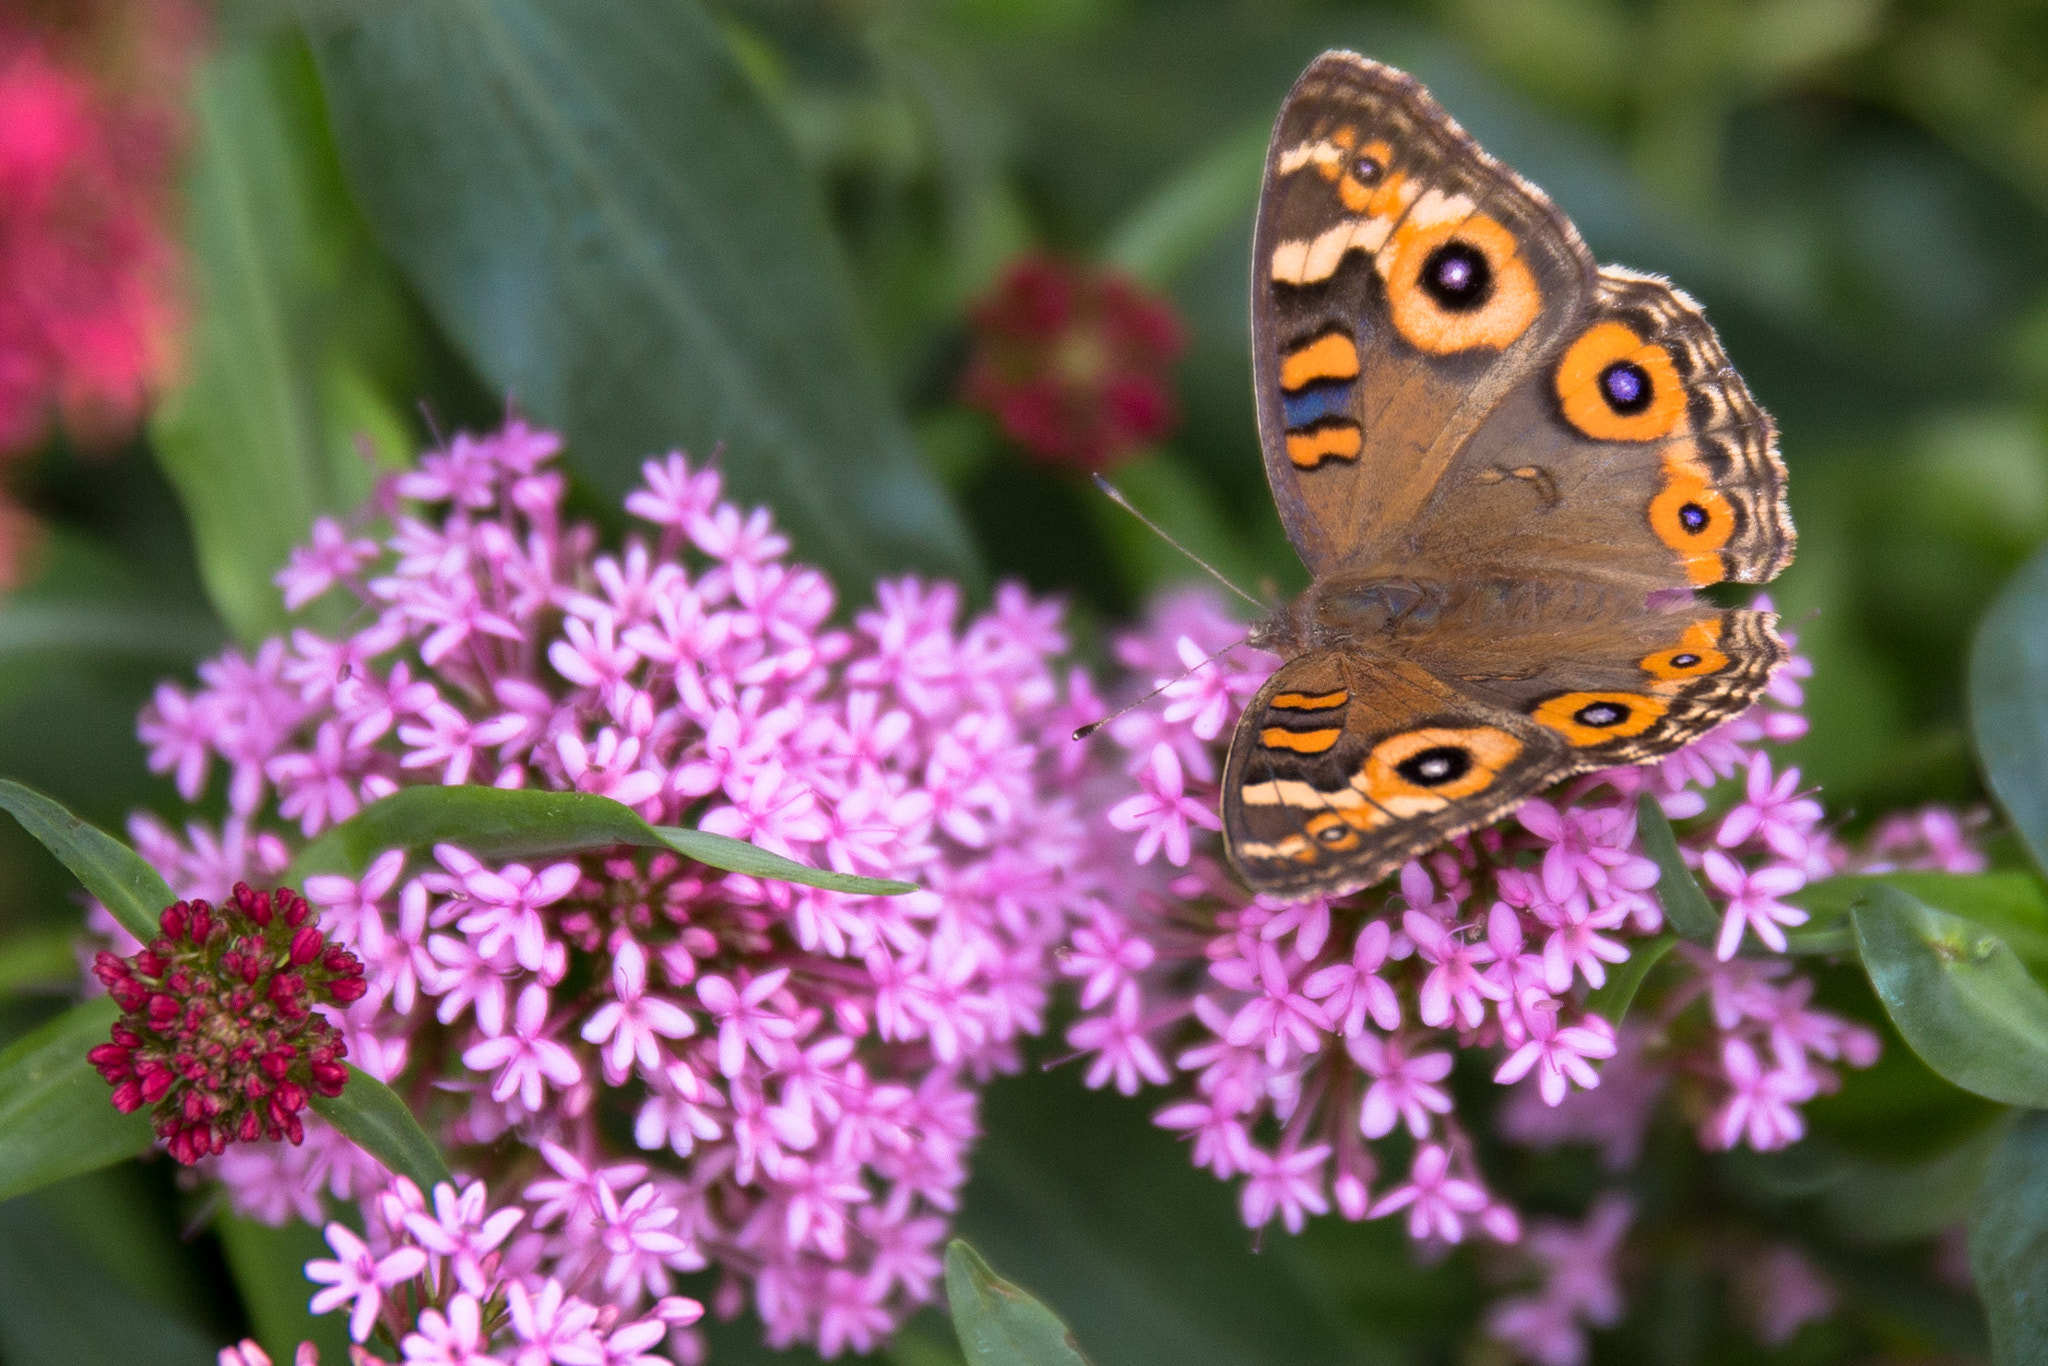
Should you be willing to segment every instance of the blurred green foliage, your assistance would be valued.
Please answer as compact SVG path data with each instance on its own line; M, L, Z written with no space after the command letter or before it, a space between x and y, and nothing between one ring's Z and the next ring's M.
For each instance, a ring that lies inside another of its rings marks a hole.
M1350 46L1414 70L1487 147L1551 192L1603 259L1668 273L1704 303L1759 399L1780 419L1801 553L1773 593L1816 666L1801 764L1845 822L1921 800L1981 801L1965 734L1964 671L1970 632L1994 592L2048 531L2048 9L2024 0L984 0L718 0L697 30L716 39L808 179L787 202L816 204L848 291L832 342L875 371L877 423L916 434L938 545L891 544L888 566L965 561L1069 595L1089 649L1096 630L1188 567L1074 477L1031 466L955 399L969 302L1024 248L1117 263L1172 296L1188 327L1180 432L1119 476L1135 500L1241 582L1292 588L1302 579L1262 485L1249 382L1246 262L1264 135L1293 76L1324 47ZM47 527L35 578L0 605L0 766L114 831L132 808L175 809L169 783L146 774L132 724L155 679L278 623L263 583L313 514L353 502L373 460L394 459L440 430L495 420L516 367L449 296L330 140L335 53L317 70L298 16L325 36L378 10L372 0L239 0L199 86L187 236L200 303L194 366L145 441L91 463L56 443L17 470L16 491ZM1420 1268L1395 1228L1326 1222L1252 1246L1224 1186L1197 1172L1138 1103L1092 1094L1058 1071L998 1083L961 1226L1005 1273L1045 1295L1104 1364L1494 1361L1469 1343L1490 1267L1470 1250ZM1678 1230L1638 1269L1634 1310L1597 1359L1666 1364L1968 1359L1987 1350L1975 1308L1931 1269L1928 1232L1959 1221L1998 1135L1998 1108L1948 1087L1902 1043L1857 971L1828 968L1823 997L1887 1033L1886 1060L1813 1108L1814 1139L1773 1157L1703 1157L1675 1121L1656 1131L1632 1188L1650 1224ZM114 1167L0 1207L0 1357L11 1363L200 1360L232 1331L292 1331L278 1239L227 1223L155 1165ZM64 874L9 823L0 825L0 1042L48 1017L66 973L52 936L77 920ZM1843 1316L1769 1355L1729 1318L1728 1275L1772 1230L1798 1228L1848 1295ZM1501 1150L1487 1160L1536 1209L1576 1214L1604 1178L1588 1155ZM942 1323L927 1315L891 1351L906 1366L958 1359ZM743 1322L714 1330L714 1363L764 1357ZM636 0L654 20L691 25L696 0ZM511 0L447 0L446 13L504 17ZM974 548L952 545L945 496L963 512ZM1484 1078L1461 1077L1463 1106L1492 1104ZM615 495L620 475L585 467L578 476ZM590 417L635 434L633 413ZM635 403L666 380L621 389Z

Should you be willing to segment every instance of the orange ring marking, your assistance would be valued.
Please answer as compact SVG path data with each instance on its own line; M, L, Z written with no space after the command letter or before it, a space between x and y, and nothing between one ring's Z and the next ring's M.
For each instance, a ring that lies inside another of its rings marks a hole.
M1521 336L1542 310L1542 294L1521 255L1515 235L1491 217L1477 215L1420 226L1408 224L1397 231L1385 277L1393 322L1404 339L1421 351L1440 355L1469 350L1503 350ZM1483 305L1466 313L1441 308L1420 283L1422 268L1436 248L1455 240L1477 249L1485 258L1491 274L1491 292Z
M1635 736L1647 730L1666 714L1669 706L1665 701L1645 694L1605 691L1570 692L1546 700L1530 713L1535 721L1561 734L1575 747L1584 747ZM1595 725L1580 721L1577 714L1589 707L1604 704L1623 709L1622 719L1608 725Z
M1645 342L1631 329L1620 322L1606 321L1589 328L1568 348L1556 371L1554 386L1567 420L1582 433L1597 440L1626 441L1652 441L1672 435L1682 426L1687 408L1685 391L1669 354L1662 346ZM1637 413L1618 413L1609 406L1599 379L1605 370L1617 362L1630 362L1642 370L1651 387L1650 403Z

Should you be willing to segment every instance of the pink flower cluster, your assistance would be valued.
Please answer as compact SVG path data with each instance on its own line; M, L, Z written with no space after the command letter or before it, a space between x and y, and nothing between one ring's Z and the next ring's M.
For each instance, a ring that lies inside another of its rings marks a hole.
M620 1201L613 1180L640 1181L647 1169L594 1174L558 1150L548 1153L556 1174L527 1188L532 1207L515 1204L491 1210L483 1183L437 1185L430 1205L413 1182L401 1177L365 1205L365 1236L337 1222L326 1225L326 1238L335 1257L307 1263L307 1277L322 1287L310 1302L316 1314L348 1309L350 1337L359 1344L378 1334L408 1362L436 1366L667 1366L674 1359L655 1350L673 1337L677 1356L700 1359L699 1345L684 1330L702 1318L703 1305L687 1297L658 1293L647 1313L630 1318L618 1306L617 1283L647 1276L647 1263L675 1253L685 1242L675 1231L646 1226L644 1182ZM627 1228L627 1236L606 1242L586 1239L570 1263L560 1257L561 1234L534 1225Z
M490 437L460 436L389 482L357 522L322 521L278 579L294 608L333 593L355 606L353 632L333 638L308 629L202 665L197 691L163 684L139 726L154 764L195 800L224 765L229 813L220 826L134 821L137 845L184 895L275 876L298 837L312 837L401 785L470 783L604 793L658 823L697 825L818 866L916 881L904 897L858 896L720 873L669 854L623 849L529 863L484 861L449 845L420 861L389 851L359 876L307 880L323 929L362 957L369 993L340 1019L352 1060L404 1093L465 1174L512 1196L521 1272L630 1319L669 1294L675 1274L715 1267L719 1311L737 1314L750 1294L773 1342L865 1351L935 1289L941 1244L977 1130L977 1083L1017 1064L1017 1040L1038 1030L1075 900L1068 873L1086 849L1076 803L1057 794L1056 764L1073 712L1049 661L1064 648L1058 611L1010 587L964 628L956 589L902 579L841 628L831 583L795 562L767 514L725 500L719 474L674 455L650 462L625 507L649 529L612 553L565 516L555 437L514 421ZM381 1168L314 1122L303 1146L232 1147L214 1166L238 1207L265 1219L320 1218L322 1192L374 1208L392 1196Z
M39 438L53 412L62 412L75 436L105 438L133 425L149 388L164 370L178 317L175 252L166 228L185 74L196 46L198 10L183 0L148 0L143 4L66 6L64 20L50 27L31 22L19 10L0 16L0 452L20 448Z
M1105 779L1093 794L1121 857L1093 865L1101 877L1062 967L1079 981L1082 1016L1066 1037L1087 1058L1086 1082L1134 1094L1147 1082L1174 1092L1156 1122L1189 1138L1195 1164L1241 1185L1242 1216L1254 1228L1277 1217L1291 1231L1332 1208L1351 1221L1400 1215L1413 1238L1446 1245L1479 1233L1505 1243L1521 1236L1520 1213L1490 1189L1448 1080L1462 1064L1514 1088L1502 1117L1507 1136L1527 1142L1597 1140L1618 1163L1632 1159L1659 1096L1675 1077L1686 1081L1704 1146L1777 1148L1802 1136L1801 1103L1838 1085L1834 1066L1872 1063L1879 1041L1867 1030L1811 1005L1812 984L1777 954L1806 913L1785 899L1811 880L1882 858L1960 869L1981 865L1953 816L1926 812L1897 826L1860 862L1822 824L1822 809L1768 750L1803 733L1800 658L1780 671L1760 704L1655 766L1591 773L1521 807L1511 819L1408 864L1394 885L1338 899L1288 903L1246 895L1220 864L1216 813L1222 754L1244 700L1270 675L1276 661L1238 645L1244 630L1200 594L1170 600L1118 647L1134 693L1199 665L1163 690L1164 704L1130 713L1107 727L1123 776ZM1685 827L1680 848L1722 917L1712 948L1678 943L1619 1031L1588 1000L1647 941L1665 933L1656 865L1637 841L1637 797L1647 791ZM1604 1310L1551 1307L1507 1316L1531 1325L1522 1346L1530 1360L1551 1361L1570 1321L1601 1322Z

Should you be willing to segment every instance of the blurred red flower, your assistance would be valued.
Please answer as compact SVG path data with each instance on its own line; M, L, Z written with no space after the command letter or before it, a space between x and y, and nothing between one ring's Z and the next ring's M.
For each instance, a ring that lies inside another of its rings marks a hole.
M1122 274L1032 255L1018 259L970 314L976 343L962 384L965 401L992 414L1010 438L1038 459L1092 470L1103 468L1167 434L1179 419L1169 369L1185 348L1182 328L1171 306Z

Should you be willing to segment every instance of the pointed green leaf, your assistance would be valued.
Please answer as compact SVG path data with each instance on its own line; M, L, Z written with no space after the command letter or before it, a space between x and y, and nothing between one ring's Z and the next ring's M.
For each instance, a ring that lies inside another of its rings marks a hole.
M818 189L801 166L786 133L698 0L448 0L393 6L315 27L314 47L344 163L380 239L490 386L566 437L570 462L609 500L624 495L647 457L685 446L701 461L717 449L733 495L770 504L803 553L851 585L906 565L962 576L974 570L964 525L921 463L855 323L851 292Z
M1970 711L1975 744L1989 786L2033 854L2037 866L2048 869L2048 546L2044 546L2013 576L1985 614L1974 641L1969 668Z
M2032 979L2011 949L1999 937L1967 920L1934 909L1895 887L1878 886L1856 904L1850 915L1857 944L1869 980L1904 1039L1927 1064L1954 1085L1994 1100L2037 1107L2048 1106L2048 993Z
M378 854L391 849L422 852L447 842L485 859L536 859L615 845L662 847L663 843L650 825L624 805L594 794L462 785L407 787L377 801L322 834L299 852L285 878L295 886L316 872L359 875Z
M1686 939L1711 944L1718 934L1721 920L1681 857L1673 828L1653 795L1645 791L1638 799L1638 834L1646 853L1656 862L1661 873L1655 890L1670 928Z
M220 614L243 640L282 630L288 618L272 577L321 511L351 508L367 496L375 471L358 450L363 438L392 458L411 443L402 418L367 372L371 359L402 351L395 280L368 247L366 228L347 197L319 106L316 80L302 48L289 42L231 45L203 68L193 102L198 133L187 186L188 234L198 307L184 382L168 396L154 423L152 447L188 514L207 590Z
M431 1192L436 1184L453 1180L442 1154L400 1097L389 1086L349 1064L347 1080L339 1097L313 1096L310 1108L394 1174L411 1178L423 1192Z
M1988 1320L1995 1366L2033 1366L2048 1359L2048 1113L2023 1114L1997 1151L1983 1180L1969 1228L1970 1262L1975 1288Z
M132 1157L148 1148L153 1138L147 1109L124 1115L113 1108L109 1087L85 1059L88 1049L107 1040L120 1010L110 998L100 997L68 1010L0 1052L0 1201L68 1177Z
M655 828L656 834L673 850L710 866L763 879L789 882L857 895L902 895L916 890L916 884L899 880L877 879L809 867L738 839L706 831L664 826Z
M1048 1308L1015 1286L997 1277L980 1255L962 1239L951 1240L945 1254L946 1293L955 1328L968 1366L1089 1366L1065 1324Z
M0 780L0 809L5 809L79 880L131 934L146 942L157 933L161 911L178 900L159 874L127 845L89 824L52 799L12 780Z
M1676 935L1668 932L1646 941L1637 941L1630 945L1630 957L1624 961L1607 969L1607 979L1603 986L1588 993L1585 1008L1619 1027L1647 975L1678 942Z
M812 868L730 837L677 827L653 827L624 805L596 794L462 785L408 787L381 799L303 848L286 875L286 881L299 886L307 875L332 872L358 876L378 854L391 848L419 852L450 842L483 859L545 858L614 845L671 849L710 866L766 879L800 883L855 895L896 895L915 890L915 884L862 877Z

